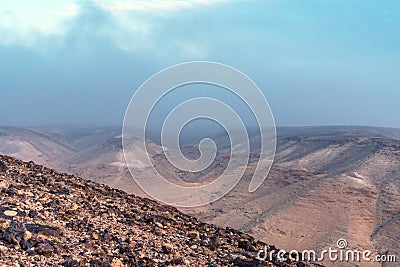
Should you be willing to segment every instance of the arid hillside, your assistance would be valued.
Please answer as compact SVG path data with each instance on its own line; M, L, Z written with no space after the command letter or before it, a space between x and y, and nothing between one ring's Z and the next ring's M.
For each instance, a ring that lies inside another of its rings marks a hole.
M27 163L0 154L0 266L109 266L113 267L132 266L283 266L275 263L276 258L275 254L272 261L259 261L256 257L258 250L265 248L266 244L255 240L252 236L228 227L220 228L214 225L199 222L196 218L183 214L175 208L163 205L151 200L130 195L125 192L70 175L58 173L32 162ZM293 262L284 266L317 266L300 262ZM269 246L270 250L277 248Z
M210 205L200 217L219 225L229 225L254 234L258 238L272 242L286 249L293 247L297 249L313 249L320 250L335 246L337 239L346 238L350 249L370 250L376 253L400 255L399 245L400 233L400 140L396 131L362 128L323 128L298 129L297 132L287 129L279 134L276 158L272 169L262 187L252 194L245 193L249 182L245 179L231 192L225 198ZM381 266L381 263L372 262L361 266ZM333 265L326 263L327 266L340 266L337 262ZM384 266L398 266L393 263ZM252 173L250 165L248 175ZM346 263L342 266L352 266Z
M347 240L349 248L361 250L369 249L375 253L400 255L399 243L400 239L400 130L396 129L368 127L336 126L338 127L308 127L278 128L278 140L276 156L272 169L263 185L254 193L247 193L248 185L257 156L259 141L256 133L251 137L252 157L244 178L227 196L210 205L194 209L180 209L204 221L223 227L232 227L252 234L259 239L287 250L294 249L302 250L309 249L321 250L330 247L336 247L336 242L340 237ZM137 195L145 196L132 179L125 165L122 150L120 131L116 128L65 129L9 128L0 128L0 152L26 160L35 160L39 163L73 174L109 185ZM184 173L172 167L166 160L157 142L148 141L154 153L153 160L159 171L168 177L186 182L205 182L213 179L223 171L229 159L230 148L225 137L215 136L220 149L215 163L203 173L197 174ZM183 150L186 155L194 158L199 154L195 145L186 144ZM371 262L367 266L381 266L381 263ZM326 266L341 266L337 263L332 265L327 261ZM387 262L385 266L397 266ZM342 266L352 266L347 263Z

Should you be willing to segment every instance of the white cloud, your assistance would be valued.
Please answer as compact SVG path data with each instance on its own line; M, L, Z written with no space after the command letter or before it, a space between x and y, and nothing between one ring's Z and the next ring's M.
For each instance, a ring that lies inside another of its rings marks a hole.
M97 0L73 5L69 1L61 0L56 4L47 6L33 5L30 13L24 5L9 3L7 9L0 10L0 44L11 46L16 45L21 45L45 52L55 51L65 44L71 45L75 42L81 42L72 49L84 49L99 45L98 41L103 40L112 44L117 49L132 53L154 57L163 60L170 58L173 53L177 58L188 59L205 59L209 53L210 48L207 41L192 32L190 27L180 21L180 13L188 9L193 9L225 1L223 0L199 0L183 1L179 0L147 1L111 1Z
M75 17L80 15L83 9L87 8L86 4L99 7L113 15L118 27L125 28L125 32L137 34L136 41L143 43L148 39L153 26L151 23L135 20L131 21L132 12L143 17L147 13L152 13L151 16L165 14L165 12L172 12L227 1L225 0L139 0L115 1L96 0L82 4L72 4L67 0L63 0L53 1L43 4L33 1L27 2L8 0L2 0L2 5L0 8L0 44L32 46L47 36L62 36L69 29L65 19L73 20ZM115 37L119 43L120 47L129 50L133 48L129 39L127 36L119 36L115 32L110 35ZM190 47L185 50L191 51L198 50Z
M62 24L63 20L68 17L75 16L78 9L77 5L64 3L61 1L57 4L50 4L45 7L36 4L28 3L22 3L6 1L0 10L0 43L8 45L18 44L17 45L31 46L45 36L56 35L61 35L65 30ZM52 1L52 3L59 1Z
M124 11L134 11L132 10L139 11L151 12L164 11L176 11L187 8L192 8L201 5L207 5L215 3L227 1L225 0L189 0L185 1L179 0L175 0L141 1L136 1L132 0L128 1L102 1L98 1L101 7L105 9L113 12Z

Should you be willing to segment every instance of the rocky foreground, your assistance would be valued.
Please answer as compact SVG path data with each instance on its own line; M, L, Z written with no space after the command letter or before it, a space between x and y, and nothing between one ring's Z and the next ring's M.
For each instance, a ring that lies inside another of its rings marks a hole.
M179 212L176 208L160 204L151 200L134 196L118 190L70 175L58 173L42 166L20 161L10 157L0 155L0 266L110 266L114 267L127 266L297 266L317 266L303 262L279 263L275 254L272 261L257 261L257 251L264 248L265 244L242 232L229 228L219 228L213 225L202 223L192 217ZM277 249L271 245L269 249Z

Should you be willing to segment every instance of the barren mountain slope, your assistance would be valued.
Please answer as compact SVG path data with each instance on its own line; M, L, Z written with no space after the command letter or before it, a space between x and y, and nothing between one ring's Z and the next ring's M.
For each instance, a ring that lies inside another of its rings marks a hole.
M334 131L318 132L313 129L309 131L302 129L298 134L281 134L278 140L278 149L273 167L262 187L252 194L247 193L248 180L244 179L227 197L210 205L208 212L201 215L208 221L221 225L230 225L246 231L250 231L262 240L268 240L288 250L290 246L299 249L322 249L334 246L339 238L345 238L352 249L368 249L377 253L391 253L399 256L400 227L399 223L400 201L400 142L395 133L389 135L372 132L357 132L340 129L340 134ZM382 266L377 263L371 263L370 266ZM251 165L248 174L252 174ZM384 266L397 266L388 264Z
M201 223L193 217L183 214L173 207L162 205L154 201L126 194L125 192L73 176L59 173L32 162L26 163L0 154L0 266L110 266L115 267L132 266L282 266L269 262L256 260L256 250L264 248L265 244L248 235L230 228L219 228L213 225ZM317 266L298 262L289 266Z
M0 152L8 155L27 160L33 160L38 163L45 164L50 167L55 167L63 156L74 152L74 148L63 138L59 138L48 132L36 128L18 127L4 127L0 127Z

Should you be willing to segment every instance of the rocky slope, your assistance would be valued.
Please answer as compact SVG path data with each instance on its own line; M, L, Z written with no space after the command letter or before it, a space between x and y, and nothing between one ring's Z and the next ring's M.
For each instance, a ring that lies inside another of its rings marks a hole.
M184 266L317 266L300 262L287 264L260 261L256 259L257 250L264 248L265 244L242 232L229 228L219 228L213 225L199 222L196 218L184 214L172 207L163 205L151 200L131 195L119 190L70 175L62 174L32 162L26 163L7 156L0 156L0 266L173 266L177 265ZM275 246L268 246L270 250Z

